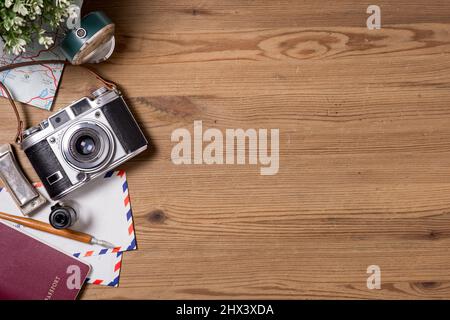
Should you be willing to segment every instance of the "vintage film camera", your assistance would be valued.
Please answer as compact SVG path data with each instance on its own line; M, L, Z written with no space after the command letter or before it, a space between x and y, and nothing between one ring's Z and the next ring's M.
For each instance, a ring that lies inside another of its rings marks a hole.
M147 149L148 143L122 96L118 90L101 87L92 93L93 99L85 97L57 112L37 126L27 129L24 133L22 148L40 178L50 197L54 200L58 200L75 190Z

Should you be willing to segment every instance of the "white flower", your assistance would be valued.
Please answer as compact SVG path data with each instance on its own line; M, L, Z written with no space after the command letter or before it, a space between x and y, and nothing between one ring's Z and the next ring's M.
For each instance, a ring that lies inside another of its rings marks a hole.
M12 47L12 52L16 55L18 55L24 52L25 52L25 48L26 42L24 39L17 39L17 41Z
M22 15L22 16L26 16L28 14L28 10L22 2L18 1L14 4L13 11L18 13Z
M8 8L12 5L13 1L12 3L12 0L5 0L5 7Z
M13 23L18 26L23 26L24 24L24 19L18 16L16 16L15 18L14 16Z
M43 45L47 50L53 43L53 39L52 37L40 35L39 38L39 44Z

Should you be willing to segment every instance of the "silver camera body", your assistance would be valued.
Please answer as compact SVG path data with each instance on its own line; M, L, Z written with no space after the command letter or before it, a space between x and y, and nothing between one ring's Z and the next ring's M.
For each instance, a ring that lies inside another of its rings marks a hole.
M118 90L101 87L92 93L93 98L85 97L60 110L37 126L27 129L24 133L24 138L21 146L41 180L49 195L54 200L58 200L92 180L102 175L147 149L148 143L122 96Z

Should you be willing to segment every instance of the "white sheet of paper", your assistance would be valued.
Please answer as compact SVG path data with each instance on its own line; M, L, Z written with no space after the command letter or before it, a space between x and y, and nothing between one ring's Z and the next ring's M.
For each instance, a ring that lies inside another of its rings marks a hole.
M65 200L68 204L72 203L77 208L79 219L71 229L83 232L93 236L98 239L105 240L115 245L115 249L109 249L96 245L87 244L18 225L14 225L23 229L40 239L80 258L120 252L137 249L136 242L126 174L123 170L107 173L104 177L91 182L68 196ZM0 192L0 211L18 216L22 216L6 189L2 188ZM52 202L30 217L48 223L48 219ZM48 195L42 186L37 185L39 191L48 199Z

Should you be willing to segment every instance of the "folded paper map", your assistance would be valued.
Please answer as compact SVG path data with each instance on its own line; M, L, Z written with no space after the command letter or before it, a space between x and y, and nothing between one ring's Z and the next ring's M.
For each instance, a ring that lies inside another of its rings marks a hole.
M15 100L47 110L51 109L59 84L64 65L60 64L56 65L50 64L48 65L44 64L25 67L11 70L0 73L0 81L6 85ZM17 56L5 53L4 44L0 39L0 65L5 65L25 61L30 61L54 59L63 60L65 59L58 47L48 50L44 49L40 46L35 46L31 45L23 55ZM5 93L0 90L0 96L5 96Z

